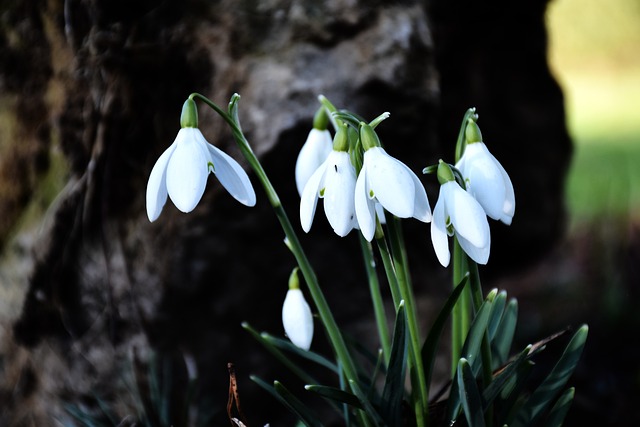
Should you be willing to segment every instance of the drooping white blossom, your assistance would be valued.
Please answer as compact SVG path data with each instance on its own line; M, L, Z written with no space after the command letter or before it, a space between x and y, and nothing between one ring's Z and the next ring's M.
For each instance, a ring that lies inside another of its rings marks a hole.
M357 224L355 216L354 194L356 182L356 174L347 151L336 151L332 150L325 161L310 177L303 190L300 205L300 219L303 230L308 233L313 221L318 199L322 198L324 202L324 210L327 218L335 233L342 237L346 236Z
M383 147L375 146L364 151L363 165L356 182L355 195L355 211L360 230L369 242L374 238L376 223L376 203L397 217L404 218L412 217L424 222L429 222L431 218L431 211L425 190L418 178L405 164L387 154Z
M455 235L461 247L471 259L480 264L487 264L490 252L490 231L486 213L476 199L466 191L455 181L451 180L441 185L438 199L434 208L431 226L431 238L437 258L444 267L449 266L450 256L448 237Z
M501 164L488 150L481 137L480 130L472 120L467 126L467 133L468 142L462 156L455 166L461 173L466 183L467 191L475 197L483 208L488 216L510 226L515 210L515 198L513 185L507 173Z
M299 288L288 289L283 305L282 312L282 320L285 332L288 337L294 345L304 350L309 350L313 337L314 328L313 319L310 307L306 301L302 292Z
M207 142L199 129L195 127L183 127L178 133L175 140L167 150L159 157L152 170L147 184L146 199L147 214L150 221L154 221L159 217L168 196L179 210L186 213L191 211L196 207L203 195L209 173L214 173L222 185L236 200L247 206L254 206L256 202L256 194L246 173L236 161L225 153Z
M300 151L295 166L295 176L296 184L299 195L302 195L306 183L313 174L325 161L332 150L332 137L328 130L321 130L313 128L309 133L306 141Z

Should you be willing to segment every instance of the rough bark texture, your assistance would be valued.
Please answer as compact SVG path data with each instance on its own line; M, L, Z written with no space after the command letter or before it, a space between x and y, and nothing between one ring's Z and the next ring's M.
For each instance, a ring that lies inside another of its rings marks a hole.
M96 396L113 406L117 419L135 413L133 399L126 386L130 360L150 361L153 353L172 368L174 403L184 397L186 372L182 358L198 369L199 387L195 400L213 412L212 425L226 423L227 362L234 362L239 373L244 407L253 424L286 420L287 415L247 379L250 372L269 379L286 377L281 369L240 326L241 320L280 335L279 312L294 261L282 243L282 234L260 188L255 209L244 208L229 197L212 177L200 206L190 215L181 214L168 202L159 220L151 225L145 215L144 192L151 166L176 135L181 104L195 90L224 106L232 93L241 93L240 115L246 135L260 156L295 224L298 204L293 177L294 160L309 128L319 94L369 119L389 110L392 118L378 128L388 151L417 171L441 157L451 158L459 123L466 108L476 105L487 144L511 174L519 203L512 228L493 223L492 274L522 266L525 258L541 255L552 245L562 225L562 187L571 148L565 127L562 96L546 65L545 1L497 2L488 8L473 2L434 0L427 3L350 0L198 1L130 2L106 0L4 1L0 39L0 107L6 130L0 144L0 241L4 249L2 287L0 392L2 425L53 425L55 419L71 419L62 406L68 402L99 414ZM338 241L318 214L311 235L302 237L340 323L358 336L370 336L371 320L355 238ZM409 222L407 228L423 311L429 313L434 294L443 297L446 273L436 266L425 225ZM240 158L221 119L202 106L200 110L201 129L211 142ZM432 203L436 194L435 180L425 179ZM322 333L317 333L317 346L323 347Z

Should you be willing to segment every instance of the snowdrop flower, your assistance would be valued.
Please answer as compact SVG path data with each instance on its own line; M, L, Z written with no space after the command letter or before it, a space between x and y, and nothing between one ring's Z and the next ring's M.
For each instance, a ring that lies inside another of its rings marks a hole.
M315 213L318 198L324 198L324 210L327 218L335 233L342 237L346 236L357 224L355 216L354 194L356 182L356 173L348 152L348 145L346 124L338 127L334 144L334 148L329 154L327 158L309 179L303 190L300 205L300 218L302 227L305 232L309 232Z
M447 237L455 235L461 247L471 259L480 264L486 264L488 260L490 251L490 232L486 214L479 202L459 185L455 180L452 171L446 163L440 161L438 168L438 175L441 185L438 199L434 208L433 219L431 226L431 238L437 258L443 266L447 267L450 261L450 254Z
M513 185L506 171L498 161L489 151L484 143L478 126L473 120L469 119L466 129L467 144L464 152L456 165L465 180L467 189L480 204L488 216L509 225L511 224L515 209L515 199Z
M402 218L413 217L424 222L429 222L431 218L431 211L425 190L418 178L406 165L387 154L381 146L377 136L371 126L363 123L361 127L361 141L365 150L363 160L363 165L356 181L355 194L355 208L358 225L364 237L370 242L374 237L376 225L376 202L393 215Z
M310 307L306 301L302 292L299 288L297 273L297 267L292 273L289 280L289 288L284 301L282 311L282 320L285 332L288 337L294 345L304 350L309 350L312 341L314 329L313 318Z
M326 128L328 119L324 107L320 107L314 118L314 127L310 132L297 158L295 169L295 176L296 184L299 195L302 195L305 185L312 175L326 160L332 149L332 140L331 135Z
M158 218L169 196L179 211L187 213L193 210L202 197L209 173L213 172L226 190L237 200L247 206L254 206L256 202L255 192L246 173L240 165L228 155L212 145L208 143L197 126L197 112L195 108L195 101L189 99L184 103L181 121L182 127L173 143L159 158L152 169L147 186L146 199L147 214L150 221L154 221Z

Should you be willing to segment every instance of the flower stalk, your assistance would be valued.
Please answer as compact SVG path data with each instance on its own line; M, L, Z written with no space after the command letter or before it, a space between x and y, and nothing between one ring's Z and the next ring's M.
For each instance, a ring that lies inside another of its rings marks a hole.
M288 244L296 260L307 285L310 294L314 302L320 318L327 331L328 336L337 357L340 362L345 375L349 381L357 381L357 372L353 361L349 353L345 342L321 289L314 271L290 222L277 193L243 133L238 118L238 102L241 96L235 93L231 98L227 112L199 93L194 93L189 96L190 99L197 99L205 103L223 118L229 125L236 143L258 178L277 217L288 240Z

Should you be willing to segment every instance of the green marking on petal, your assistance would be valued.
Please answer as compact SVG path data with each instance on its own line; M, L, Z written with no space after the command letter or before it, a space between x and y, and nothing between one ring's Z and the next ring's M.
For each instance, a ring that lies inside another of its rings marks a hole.
M207 162L208 172L214 172L215 174L215 167L213 163L211 162Z
M325 194L326 187L321 189L320 189L319 193L319 197L322 198L324 197L324 192Z
M375 195L372 189L371 191L370 189L369 194L369 198L372 199L376 196Z

